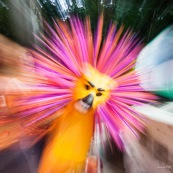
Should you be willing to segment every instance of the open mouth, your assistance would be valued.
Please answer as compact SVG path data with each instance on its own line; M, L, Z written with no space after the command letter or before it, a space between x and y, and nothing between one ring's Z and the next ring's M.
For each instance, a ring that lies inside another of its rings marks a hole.
M78 100L74 105L75 109L82 113L87 113L87 112L91 107L91 105L90 105L85 102L81 100Z

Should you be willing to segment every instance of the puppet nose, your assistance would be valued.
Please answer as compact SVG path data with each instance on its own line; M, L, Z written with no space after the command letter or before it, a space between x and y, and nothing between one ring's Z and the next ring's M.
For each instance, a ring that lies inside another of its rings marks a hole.
M89 95L83 98L82 101L87 104L91 107L93 103L94 98L92 94L89 94Z

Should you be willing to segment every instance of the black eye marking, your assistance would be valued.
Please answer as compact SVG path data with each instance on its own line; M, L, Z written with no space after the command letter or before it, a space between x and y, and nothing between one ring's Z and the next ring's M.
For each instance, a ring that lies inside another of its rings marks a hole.
M101 96L103 94L101 93L97 93L96 96Z
M90 86L89 85L85 85L86 90L89 90L90 88Z
M96 86L92 83L88 81L87 81L89 85L93 88Z
M106 91L104 89L100 88L96 89L99 91Z

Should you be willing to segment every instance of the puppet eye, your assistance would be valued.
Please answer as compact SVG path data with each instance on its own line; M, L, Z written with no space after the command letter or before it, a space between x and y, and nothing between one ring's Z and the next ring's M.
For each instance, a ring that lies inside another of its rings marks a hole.
M90 89L90 86L89 85L85 85L85 89L88 90Z
M101 93L97 93L96 96L101 96L103 94Z

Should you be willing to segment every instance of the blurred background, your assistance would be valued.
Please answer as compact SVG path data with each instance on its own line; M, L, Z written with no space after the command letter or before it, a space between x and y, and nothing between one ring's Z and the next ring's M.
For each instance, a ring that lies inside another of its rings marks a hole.
M145 130L145 134L141 134L141 138L140 142L134 139L126 145L126 149L123 153L117 150L117 148L110 149L110 145L107 146L107 152L103 152L103 150L98 142L93 143L93 149L92 154L96 155L101 153L103 163L100 164L99 172L110 173L114 172L119 173L123 172L130 173L146 173L161 172L165 173L173 171L173 102L173 33L173 0L0 0L0 92L0 114L2 115L9 110L13 105L13 98L15 93L15 89L20 88L22 84L17 80L17 76L21 76L19 67L23 64L28 63L32 63L32 59L27 52L27 48L33 48L33 45L37 45L42 46L34 36L44 32L45 20L53 27L53 19L65 21L73 15L77 15L83 18L88 14L91 19L91 23L93 32L97 23L98 16L103 9L105 18L104 29L104 34L106 34L109 23L112 21L117 23L117 28L124 24L125 30L131 28L133 32L138 34L139 38L143 41L144 48L139 55L136 65L136 69L145 72L140 75L141 82L141 86L147 91L154 93L160 97L158 105L148 105L134 108L142 113L147 118L147 126ZM25 173L35 173L44 141L44 139L35 146L29 150L21 150L19 153L20 146L16 146L12 149L0 152L0 172L5 173L17 173L21 171Z
M51 23L53 18L57 17L62 20L65 20L74 14L78 14L79 16L90 15L93 27L95 26L98 15L103 8L104 10L107 24L109 24L111 20L116 21L118 25L124 24L126 28L131 27L135 32L139 33L146 43L147 43L152 39L160 32L172 23L173 13L173 2L170 0L162 1L164 0L98 0L92 1L90 0L12 0L0 0L0 32L10 38L23 45L30 46L34 40L33 33L38 33L42 30L43 22L43 18ZM107 27L105 23L105 29Z

